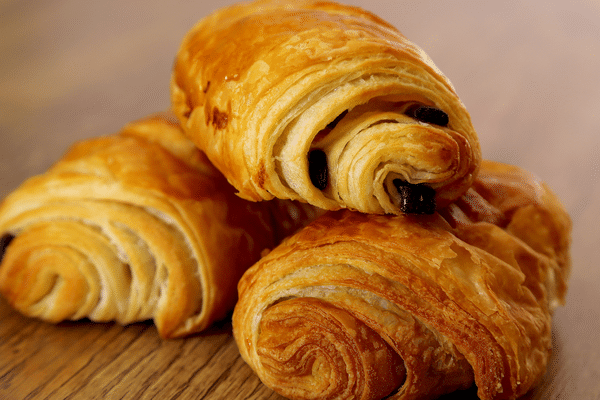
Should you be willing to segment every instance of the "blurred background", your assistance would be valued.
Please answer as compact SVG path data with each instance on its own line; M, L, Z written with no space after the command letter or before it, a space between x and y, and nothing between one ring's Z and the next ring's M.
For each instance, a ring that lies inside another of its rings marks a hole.
M414 42L422 47L451 81L470 113L481 142L484 157L517 165L538 174L558 194L573 218L573 271L567 305L555 314L556 355L540 398L581 399L600 399L600 294L600 43L600 0L551 0L484 2L476 0L435 1L347 0L348 4L362 6L389 21ZM169 79L174 56L184 34L201 17L234 1L197 0L101 1L52 0L36 1L0 0L0 199L30 176L44 171L76 140L115 132L129 121L169 108Z

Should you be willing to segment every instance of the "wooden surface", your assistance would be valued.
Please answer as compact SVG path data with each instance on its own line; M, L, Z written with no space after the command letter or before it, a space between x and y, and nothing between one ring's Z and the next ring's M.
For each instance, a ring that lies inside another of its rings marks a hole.
M543 177L560 197L573 217L573 269L566 306L556 312L553 325L554 354L544 381L527 399L600 399L600 2L591 0L551 0L484 2L477 0L440 1L357 0L348 2L369 9L389 20L414 42L421 45L453 83L470 112L481 141L484 157L519 165ZM75 140L114 132L127 122L167 108L170 67L179 42L191 25L216 7L232 1L94 1L48 0L37 2L2 0L0 4L0 197L4 197L27 177L44 171ZM182 340L160 341L153 326L145 323L124 327L112 324L65 323L55 326L19 316L0 298L0 399L27 399L106 398L275 399L280 398L262 385L239 357L227 321L198 336ZM471 390L448 398L476 398Z

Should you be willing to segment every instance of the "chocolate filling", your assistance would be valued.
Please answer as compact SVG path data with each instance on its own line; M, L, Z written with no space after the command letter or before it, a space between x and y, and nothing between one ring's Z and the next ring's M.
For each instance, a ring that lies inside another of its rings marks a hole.
M320 190L324 190L327 186L328 182L328 174L327 157L324 151L317 149L310 151L308 155L309 171L310 178L313 185Z
M436 194L434 189L422 183L418 184L411 184L400 179L394 179L393 183L397 190L400 198L399 206L401 211L406 214L434 214L436 207L435 196Z
M449 122L449 118L447 114L443 111L435 107L428 106L415 104L406 109L405 114L408 116L421 122L433 124L445 127Z
M9 233L5 233L0 239L0 262L1 262L4 256L5 252L6 249L11 242L14 238L15 236Z

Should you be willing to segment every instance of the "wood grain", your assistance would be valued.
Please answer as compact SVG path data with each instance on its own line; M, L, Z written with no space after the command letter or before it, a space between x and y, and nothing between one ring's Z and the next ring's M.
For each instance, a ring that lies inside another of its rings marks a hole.
M4 300L0 300L0 313L2 320L0 327L0 353L3 357L0 366L0 399L63 399L74 398L97 399L117 398L140 399L160 398L183 399L213 398L242 399L282 399L264 386L240 358L231 334L230 322L226 321L199 335L187 339L166 341L159 338L152 324L141 323L124 327L114 324L99 324L87 322L71 322L52 325L26 318L11 310Z
M0 313L3 317L0 329L0 352L3 356L0 368L0 393L3 399L73 399L249 399L282 400L283 398L264 386L241 359L231 333L231 321L224 321L200 335L184 339L162 341L151 324L140 323L124 327L110 323L69 322L52 325L24 317L11 310L4 300L0 300ZM473 389L443 397L448 400L456 398L477 399Z
M516 164L541 176L556 191L573 218L573 269L566 306L557 311L553 320L554 352L545 378L525 400L600 400L600 139L600 2L588 0L548 0L485 2L474 0L401 2L394 0L347 0L383 16L427 52L455 86L472 117L481 142L484 157ZM168 85L174 53L182 37L195 21L233 0L103 1L50 0L39 2L5 0L0 3L0 179L0 199L30 176L42 172L76 140L115 132L127 122L169 107ZM149 322L126 326L75 322L53 325L20 316L0 297L0 399L258 399L282 399L264 386L240 358L227 320L198 336L163 342ZM447 399L477 399L473 389L443 397Z
M240 357L231 333L231 324L227 319L201 334L185 339L161 340L151 323L140 323L124 327L113 323L67 322L53 325L23 317L11 309L5 301L0 298L0 313L2 320L0 327L0 353L3 357L0 366L0 399L195 399L284 400L281 396L264 386ZM549 398L557 386L569 387L563 369L557 367L561 343L555 342L554 354L549 371L544 381L521 400L540 400ZM440 400L477 399L475 388L443 396Z

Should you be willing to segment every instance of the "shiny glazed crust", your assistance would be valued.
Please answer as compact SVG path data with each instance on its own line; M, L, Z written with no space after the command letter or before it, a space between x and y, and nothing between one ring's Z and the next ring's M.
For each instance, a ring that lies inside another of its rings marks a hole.
M423 51L383 20L361 9L324 1L288 1L258 0L221 9L201 20L186 35L177 54L171 82L172 108L189 136L237 189L241 197L255 201L276 197L303 201L328 210L347 208L367 213L401 213L394 178L416 184L422 182L436 190L436 204L441 207L463 194L471 184L481 163L480 147L470 117L451 84ZM317 148L327 154L328 181L325 188L319 189L310 181L308 153ZM446 127L418 121L405 112L413 104L433 106L445 112L450 120Z
M526 393L544 374L551 350L551 317L553 309L564 301L570 264L569 249L571 222L561 204L542 182L519 168L485 161L480 176L471 189L455 203L430 217L366 215L345 210L328 213L282 243L245 273L239 284L240 299L233 313L234 335L242 356L265 384L290 399L379 399L391 394L390 399L427 399L477 383L480 399L514 399Z
M237 297L236 284L242 273L259 258L261 252L277 243L281 236L291 233L307 216L303 208L290 203L256 204L240 199L222 175L184 135L173 115L159 114L127 125L120 133L75 143L62 159L43 174L30 178L0 204L0 233L8 244L0 265L0 290L12 306L24 314L52 322L88 318L94 321L116 321L123 324L153 319L162 337L176 337L199 331L231 312Z

